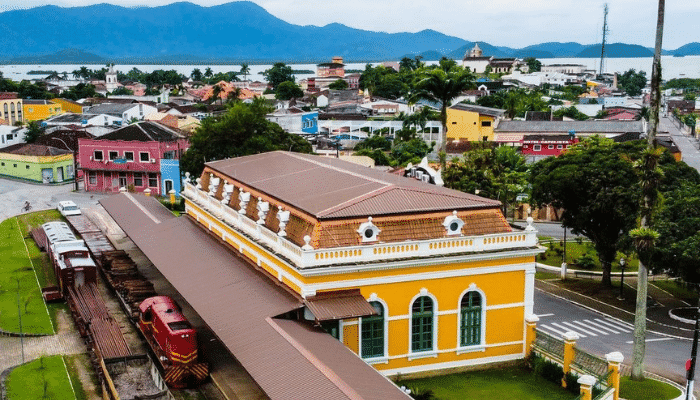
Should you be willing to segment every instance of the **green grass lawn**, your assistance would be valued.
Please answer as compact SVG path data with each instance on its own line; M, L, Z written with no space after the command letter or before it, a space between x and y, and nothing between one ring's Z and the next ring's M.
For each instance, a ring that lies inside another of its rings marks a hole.
M34 400L41 399L64 400L72 400L76 399L73 386L63 359L61 356L52 356L38 359L18 367L13 370L8 377L6 384L8 400Z
M657 281L652 281L649 283L663 290L668 292L676 298L683 300L693 305L697 304L698 300L698 294L694 290L687 288L681 283L677 281L673 280L661 280Z
M436 400L468 400L499 399L538 400L574 400L577 396L533 373L526 368L512 367L508 368L468 372L435 377L411 380L403 380L397 383L400 386L405 386L419 391L428 389L433 390Z
M566 246L567 254L567 265L573 269L583 269L595 271L602 271L596 250L591 242L584 241L578 242L574 240L567 240ZM540 238L540 245L547 247L546 252L537 256L537 262L557 267L561 266L563 255L563 240L545 240ZM625 256L619 252L614 259L612 267L612 271L620 271L619 260L624 256L627 262L625 272L636 272L638 265L638 260L635 255L629 256ZM582 256L588 255L593 263L593 267L587 267L580 264Z
M630 381L632 380L628 377L622 377L620 383L620 397L629 400L647 400L651 399L656 400L668 400L676 398L681 395L681 391L677 388L666 383L650 379L646 379L641 382Z
M33 226L38 226L47 221L60 219L60 214L54 210L31 213L8 219L0 223L0 260L4 260L0 265L0 329L11 332L20 332L18 312L22 315L22 331L28 333L36 333L51 334L55 332L53 323L41 294L41 286L55 285L55 278L49 260L45 253L41 253L29 235L29 231ZM19 312L18 309L18 290L19 292Z

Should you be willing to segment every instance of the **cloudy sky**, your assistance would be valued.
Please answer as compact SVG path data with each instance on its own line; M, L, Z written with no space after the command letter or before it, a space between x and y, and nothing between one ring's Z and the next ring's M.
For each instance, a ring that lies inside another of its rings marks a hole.
M519 47L550 41L573 41L585 44L598 43L601 38L603 7L604 0L355 0L348 2L336 2L325 0L252 0L272 14L288 22L303 25L322 25L337 22L356 28L378 31L395 32L431 29L472 41L483 41L502 46ZM610 42L623 42L653 47L658 3L654 0L609 0ZM700 19L700 0L671 0L666 3L666 20L664 36L664 49L674 49L690 42L700 42L700 31L697 27ZM70 7L106 2L126 6L157 6L172 3L172 0L3 0L0 9L25 8L48 4ZM229 2L225 0L190 0L194 3L209 6Z

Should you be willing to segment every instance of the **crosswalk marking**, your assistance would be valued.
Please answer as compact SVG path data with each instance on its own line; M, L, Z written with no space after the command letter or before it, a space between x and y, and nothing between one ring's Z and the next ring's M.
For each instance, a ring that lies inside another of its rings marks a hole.
M555 333L559 335L563 335L565 333L558 330L547 325L541 324L539 326Z
M600 329L596 328L597 327L587 325L579 321L572 321L573 324L576 324L584 327L587 329L589 329L599 333L600 334L604 335L608 335L609 333Z
M615 329L618 330L625 332L631 332L632 330L630 326L626 326L616 322L614 323L610 320L606 320L596 319L597 322L610 326Z
M632 331L633 327L627 323L611 319L606 318L602 319L590 319L563 321L554 322L549 320L547 324L539 324L539 328L549 332L558 336L562 336L567 332L572 331L578 334L580 338L591 337L596 337L601 335L620 334L628 333Z
M611 332L614 334L618 334L622 332L618 331L623 329L616 330L609 327L598 322L594 322L589 320L584 320L584 321L594 325L596 325L601 329L603 329Z
M570 331L571 329L561 325L557 323L552 322L551 325L553 325L565 331ZM580 338L585 338L586 336L587 335L583 334L576 332L578 333Z
M598 335L586 329L584 329L578 326L568 322L562 322L562 324L568 326L573 329L576 330L579 334L581 333L577 331L581 331L584 333L589 336L597 337Z

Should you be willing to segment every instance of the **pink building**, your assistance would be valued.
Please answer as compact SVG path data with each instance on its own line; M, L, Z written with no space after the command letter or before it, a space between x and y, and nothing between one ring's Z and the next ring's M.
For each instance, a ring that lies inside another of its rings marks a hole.
M577 137L570 135L548 135L538 134L536 135L525 135L521 143L522 145L521 154L527 158L532 158L536 160L552 156L558 156L572 145L580 141Z
M189 146L188 140L183 134L156 122L144 121L124 127L105 135L90 139L79 139L79 149L80 167L84 174L86 191L117 192L122 187L135 192L142 192L149 188L154 195L166 195L170 190L181 191L181 182L179 160Z

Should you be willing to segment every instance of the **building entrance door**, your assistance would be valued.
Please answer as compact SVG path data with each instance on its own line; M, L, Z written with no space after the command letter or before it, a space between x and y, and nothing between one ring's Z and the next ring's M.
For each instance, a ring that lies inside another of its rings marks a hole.
M53 180L53 170L49 168L45 168L47 169L42 169L42 182L46 184L49 183L51 183Z
M57 167L57 182L62 182L64 178L63 171L63 167Z

